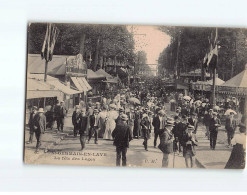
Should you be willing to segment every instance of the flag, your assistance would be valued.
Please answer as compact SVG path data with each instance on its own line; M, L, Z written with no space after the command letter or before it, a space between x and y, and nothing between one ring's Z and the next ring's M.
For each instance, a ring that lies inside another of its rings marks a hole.
M55 25L51 24L47 24L47 28L44 41L43 44L41 52L41 58L46 60L47 62L52 60L53 53L54 51L55 43L59 33L59 30Z
M207 64L209 68L213 70L214 69L216 68L218 57L218 45L216 44L213 50L212 49L208 55L208 60Z
M203 60L203 64L204 68L208 69L212 69L216 68L218 56L218 47L217 43L218 37L218 31L216 27L215 36L214 36L212 31L211 36L209 39L208 37L209 41L209 50L206 54Z

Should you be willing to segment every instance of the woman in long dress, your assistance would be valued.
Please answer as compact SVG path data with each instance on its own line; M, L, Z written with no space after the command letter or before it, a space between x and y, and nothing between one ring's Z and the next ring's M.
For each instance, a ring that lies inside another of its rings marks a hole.
M99 137L100 137L102 138L105 132L106 127L106 123L107 113L108 113L107 111L108 107L107 105L103 105L102 107L102 111L98 114L99 119L98 121L99 133Z
M229 159L225 167L225 169L243 169L245 168L246 154L246 126L240 122L239 127L240 134L235 134L235 135L231 141L231 143L233 146L233 148Z
M106 117L106 121L105 125L106 125L105 129L105 133L104 134L103 139L110 140L112 140L113 139L111 133L112 135L112 132L115 128L116 127L116 123L115 121L118 117L118 112L114 109L116 109L116 106L113 104L111 104L109 105L110 109L107 114Z

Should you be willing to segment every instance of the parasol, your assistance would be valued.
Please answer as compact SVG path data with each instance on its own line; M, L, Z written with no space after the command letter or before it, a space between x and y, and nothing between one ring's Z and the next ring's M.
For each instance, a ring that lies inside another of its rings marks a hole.
M140 100L136 99L138 98L133 97L129 99L129 102L136 104L140 104Z
M238 114L234 111L235 110L230 109L226 110L227 111L223 114L226 115L230 115L231 112L233 112L235 116L236 115Z
M184 100L188 100L188 102L191 98L192 97L186 96L183 97Z

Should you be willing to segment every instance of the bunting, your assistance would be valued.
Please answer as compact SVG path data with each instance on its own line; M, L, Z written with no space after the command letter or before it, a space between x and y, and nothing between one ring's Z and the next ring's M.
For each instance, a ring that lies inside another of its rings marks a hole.
M46 60L48 62L52 60L55 44L59 33L59 29L53 24L49 23L51 24L47 24L47 27L45 37L42 48L41 53L41 58Z

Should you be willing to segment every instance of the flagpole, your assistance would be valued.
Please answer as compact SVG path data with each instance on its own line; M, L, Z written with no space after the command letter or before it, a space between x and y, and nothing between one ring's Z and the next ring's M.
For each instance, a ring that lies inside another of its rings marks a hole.
M44 82L48 81L47 80L47 74L48 62L49 61L45 60L45 69L44 78Z
M212 102L213 108L216 104L215 94L216 88L216 68L218 65L218 56L217 54L216 64L213 68L213 89ZM216 36L218 36L218 30L216 27ZM217 46L217 40L215 40L216 48Z

